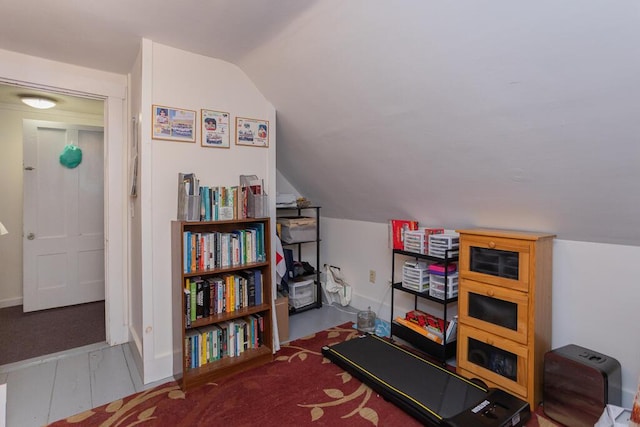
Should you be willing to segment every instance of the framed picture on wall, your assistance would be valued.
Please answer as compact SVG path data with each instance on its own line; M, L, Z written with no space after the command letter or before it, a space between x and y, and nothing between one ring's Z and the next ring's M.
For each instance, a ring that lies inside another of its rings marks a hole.
M236 145L240 145L262 147L269 147L269 122L265 120L261 120L241 117L236 117Z
M179 109L157 105L153 105L152 116L152 139L167 140L195 143L196 123L196 111L191 110Z
M230 148L230 130L229 125L230 117L229 113L225 112L203 109L201 111L201 146L213 148Z

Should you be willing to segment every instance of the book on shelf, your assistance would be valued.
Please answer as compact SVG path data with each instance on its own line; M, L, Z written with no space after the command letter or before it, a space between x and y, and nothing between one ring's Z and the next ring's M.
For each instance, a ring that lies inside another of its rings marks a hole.
M262 274L262 270L254 270L255 282L256 301L256 305L260 305L263 304L263 296L262 298L263 293Z
M212 313L211 314L210 293L210 288L211 290L209 283L203 279L202 283L202 287L203 311L203 317L209 317Z
M219 348L221 358L222 357L226 357L228 354L227 336L228 337L227 325L223 323L216 324L220 329Z
M185 357L185 366L192 368L197 368L199 365L199 358L194 357L199 345L198 342L200 333L196 330L188 330L185 335L185 347L184 351Z
M446 340L447 342L451 342L456 340L457 338L457 334L458 316L456 315L449 321L448 326L445 334Z
M196 306L197 294L196 283L194 279L186 279L186 284L189 288L190 302L190 312L191 322L194 322L197 318L196 311L197 313Z
M227 356L232 357L236 357L236 330L235 326L234 321L230 320L222 323L223 327L226 331L226 336Z
M185 288L184 290L183 288L184 294L184 302L185 308L184 306L185 316L185 327L190 327L191 325L191 304L190 289Z
M183 234L183 273L189 273L191 265L190 259L191 253L190 249L191 245L191 232L186 230Z
M200 319L204 317L204 284L203 279L199 278L194 280L196 288L196 319Z
M266 262L265 235L265 224L261 222L257 223L249 224L245 228L251 231L251 244L253 257L251 262Z
M256 306L256 279L255 281L256 270L245 270L239 273L246 282L247 296L247 302L248 306Z

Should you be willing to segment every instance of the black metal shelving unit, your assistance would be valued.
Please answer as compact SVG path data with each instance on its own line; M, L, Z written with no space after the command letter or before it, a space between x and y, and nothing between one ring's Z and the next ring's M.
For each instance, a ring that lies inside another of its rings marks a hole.
M320 210L321 206L309 206L305 207L277 207L277 216L285 216L280 214L288 211L297 213L297 216L302 216L303 212L307 210L313 210L316 218L316 239L307 241L303 241L292 243L288 243L282 242L283 247L295 247L297 254L296 258L299 262L303 261L302 256L302 249L303 245L316 244L315 271L308 275L303 276L302 279L310 277L313 277L315 289L315 297L313 302L307 305L297 308L289 306L289 314L291 315L303 312L312 309L322 307L322 291L320 277Z
M447 320L447 307L453 303L457 303L458 297L446 298L447 292L448 265L458 261L458 256L450 256L450 252L457 252L457 249L451 250L447 250L445 258L442 258L398 249L394 249L392 257L392 282L395 278L396 260L396 256L399 255L428 261L430 263L440 263L444 265L445 299L440 299L429 295L429 291L419 292L409 288L403 287L402 282L396 282L392 283L391 301L391 337L395 336L411 344L420 350L434 357L443 363L456 355L456 341L447 342L445 335L442 343L438 343L394 321L394 295L395 291L400 291L414 295L414 309L418 310L418 302L419 298L429 300L443 305L443 319Z

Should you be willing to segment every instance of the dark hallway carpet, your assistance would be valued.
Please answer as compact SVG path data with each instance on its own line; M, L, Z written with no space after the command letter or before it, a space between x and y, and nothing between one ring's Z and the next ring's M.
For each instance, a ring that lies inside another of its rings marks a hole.
M105 306L104 301L26 313L22 313L22 306L14 306L0 309L0 365L11 363L87 345L105 341Z

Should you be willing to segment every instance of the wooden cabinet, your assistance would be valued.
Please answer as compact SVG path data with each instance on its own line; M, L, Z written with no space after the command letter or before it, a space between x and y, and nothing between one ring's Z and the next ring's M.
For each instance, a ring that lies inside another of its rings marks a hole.
M273 360L272 298L270 240L271 230L269 218L253 218L231 221L197 222L172 221L172 313L174 361L173 366L174 377L183 390L227 376ZM186 293L185 289L193 290L192 282L197 282L210 289L200 301ZM193 317L186 314L196 309L195 305L208 307ZM239 331L232 346L222 330L232 334ZM226 239L238 241L229 246ZM252 276L255 286L249 284ZM199 345L192 345L195 339ZM251 289L256 290L252 297Z
M469 378L478 378L486 382L488 386L501 388L528 402L533 411L542 400L543 355L551 349L551 309L552 251L554 235L550 234L500 230L471 229L467 230L457 230L460 234L459 284L459 322L457 352L458 373Z

